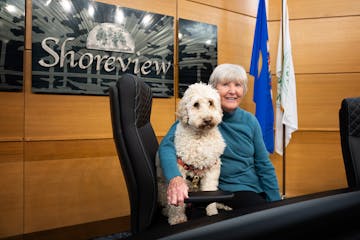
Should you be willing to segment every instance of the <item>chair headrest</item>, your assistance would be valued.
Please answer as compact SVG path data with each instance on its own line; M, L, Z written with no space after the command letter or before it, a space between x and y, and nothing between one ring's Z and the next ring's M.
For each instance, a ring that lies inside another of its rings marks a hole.
M152 92L149 86L142 80L138 78L137 79L136 95L135 100L135 108L136 126L139 128L150 122L151 109L152 105Z
M360 135L360 97L356 97L358 98L347 98L342 101L342 107L347 110L346 111L348 116L347 122L348 120L348 127L349 135L352 136L359 137Z
M118 94L119 94L120 105L124 115L128 115L126 119L131 122L135 121L136 128L140 128L150 122L151 109L152 105L152 92L150 87L140 78L134 75L130 74L124 74L120 77L121 79L117 83Z

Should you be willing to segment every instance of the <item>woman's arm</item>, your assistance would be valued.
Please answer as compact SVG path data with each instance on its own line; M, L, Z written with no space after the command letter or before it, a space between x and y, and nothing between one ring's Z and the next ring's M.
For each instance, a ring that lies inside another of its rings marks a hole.
M173 178L177 176L181 176L181 174L178 168L177 163L176 149L175 148L174 142L176 126L177 126L178 122L175 122L171 127L168 132L164 137L161 142L159 146L159 152L160 164L165 177L168 182Z
M160 164L164 175L166 179L169 183L167 191L167 199L169 204L178 205L184 205L184 199L188 198L188 187L179 170L177 164L177 159L175 146L174 144L175 132L178 122L175 122L170 129L166 135L162 140L159 147L159 152Z
M259 123L255 120L254 136L254 140L253 138L254 143L255 157L254 155L255 161L255 168L260 180L261 186L266 194L268 201L276 201L281 199L279 192L279 188L277 179L274 167L269 157L269 153L267 152L266 147L264 143Z

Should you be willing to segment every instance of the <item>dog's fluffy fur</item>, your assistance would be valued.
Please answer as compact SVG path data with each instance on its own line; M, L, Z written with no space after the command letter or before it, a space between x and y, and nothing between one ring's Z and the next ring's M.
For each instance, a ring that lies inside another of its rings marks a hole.
M200 183L197 189L191 181L187 180L190 191L212 191L218 189L218 181L220 173L220 156L223 152L225 147L225 143L217 126L221 122L223 114L221 108L220 97L216 90L210 86L202 83L195 83L188 87L178 105L177 118L179 122L176 129L174 142L178 159L181 159L182 163L178 163L179 170L184 178L194 178L194 176L200 177ZM160 203L163 207L163 214L168 217L168 222L172 225L187 221L185 213L185 206L176 206L167 204L167 199L166 194L167 186L158 163L157 162L159 198ZM211 203L206 208L207 215L214 215L218 213L217 208L227 207L216 203Z

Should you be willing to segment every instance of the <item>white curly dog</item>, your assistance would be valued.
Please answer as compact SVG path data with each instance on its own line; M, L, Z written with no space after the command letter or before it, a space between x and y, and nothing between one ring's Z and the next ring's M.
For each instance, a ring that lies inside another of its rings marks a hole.
M224 150L226 145L217 126L221 122L223 114L218 92L212 87L203 83L195 83L188 87L178 105L178 109L176 115L179 122L175 131L175 137L174 141L177 155L179 169L182 175L187 181L189 187L189 191L213 191L218 189L218 184L220 172L220 157ZM164 207L162 213L168 217L169 224L172 225L187 221L185 210L185 206L176 206L168 204L166 194L167 185L165 181L160 167L159 160L157 160L158 184L159 198L160 204ZM218 214L218 208L230 210L230 208L221 204L211 203L206 208L206 212L208 216Z

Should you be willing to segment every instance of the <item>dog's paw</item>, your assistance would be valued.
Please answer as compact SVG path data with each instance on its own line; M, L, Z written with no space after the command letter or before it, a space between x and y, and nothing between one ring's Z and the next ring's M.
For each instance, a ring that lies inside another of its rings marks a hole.
M181 214L176 216L171 216L168 218L168 222L170 225L174 225L188 221L187 220L187 218L185 214Z
M213 203L209 204L206 208L206 213L208 216L212 216L218 214L217 205L216 203Z
M226 211L229 211L234 210L232 208L228 206L223 204L224 203L216 203L217 210L218 209L222 209Z

